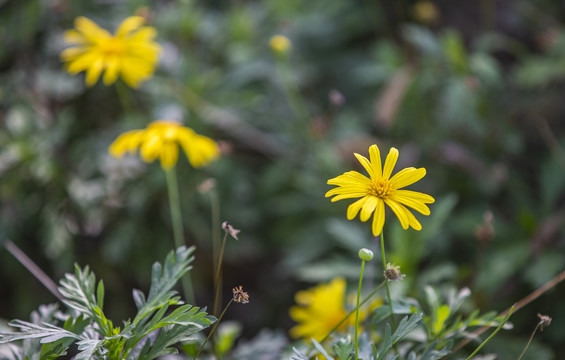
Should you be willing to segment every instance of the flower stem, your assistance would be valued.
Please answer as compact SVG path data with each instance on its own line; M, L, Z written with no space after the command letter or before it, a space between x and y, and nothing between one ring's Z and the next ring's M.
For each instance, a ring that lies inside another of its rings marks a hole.
M504 325L509 319L513 312L516 306L514 305L510 310L506 317L493 333L471 354L466 360L470 360L471 359L479 352L481 348L489 342L497 333Z
M391 295L390 294L390 290L389 281L385 278L386 288L387 298L390 311L392 326L392 331L396 330L396 325L394 315ZM383 272L386 271L386 256L384 244L384 230L380 233L381 247L382 260L383 268Z
M359 311L362 282L364 270L365 260L362 260L360 275L358 287L357 298L357 302L355 312L356 312L355 321L355 360L358 360L358 337L359 315Z
M122 81L117 81L115 84L115 88L121 105L125 115L127 119L133 112L134 107L133 100L130 93L128 88L124 84Z
M220 237L221 239L219 223L220 225L220 211L219 196L214 188L209 191L211 211L211 220L212 226L211 230L212 234L213 269L213 273L216 274L220 273L220 265L222 255L220 255L220 251L223 255L223 248L221 251L220 248ZM214 305L212 309L212 313L215 317L219 312L219 304L218 299L220 295L219 290L221 288L221 284L222 279L221 276L214 276ZM224 238L224 245L225 243L225 236Z
M185 245L184 240L184 233L182 221L182 216L176 172L175 166L165 171L167 180L167 184L171 217L173 227L174 239L174 243L177 248ZM184 295L187 302L194 305L194 292L192 283L190 273L186 273L181 279Z
M332 333L341 326L344 322L348 320L351 315L359 308L363 306L370 298L374 296L377 292L385 283L385 281L383 281L368 295L364 298L362 302L354 309L349 312L338 324L333 327L319 343L321 344L326 340L327 340Z
M214 298L213 315L217 315L217 309L219 302L219 294L221 279L221 272L223 257L226 241L228 234L228 232L226 232L223 238L222 245L219 254L217 262L216 274L214 280Z
M194 358L194 360L197 360L199 354L200 354L204 347L215 331L218 325L229 307L234 300L233 297L228 303L215 323L207 337L204 342L199 349L197 353Z
M536 326L531 335L524 349L520 355L517 360L521 360L523 356L526 352L530 345L535 335L537 330L542 324L542 322L539 322Z

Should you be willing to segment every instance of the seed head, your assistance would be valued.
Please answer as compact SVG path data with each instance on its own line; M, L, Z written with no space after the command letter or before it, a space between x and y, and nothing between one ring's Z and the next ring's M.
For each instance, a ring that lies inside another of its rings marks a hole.
M249 303L249 295L245 292L243 291L242 286L238 286L240 287L234 287L233 290L233 301L239 303L245 304Z
M402 281L405 277L406 275L401 273L400 268L400 266L391 263L387 263L386 269L384 272L384 277L389 281Z
M237 234L238 235L240 231L241 230L233 228L227 221L224 221L222 224L222 229L236 240L238 240Z

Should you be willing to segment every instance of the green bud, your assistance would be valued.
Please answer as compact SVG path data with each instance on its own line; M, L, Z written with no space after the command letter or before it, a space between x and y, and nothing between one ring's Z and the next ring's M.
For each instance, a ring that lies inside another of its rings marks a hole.
M358 255L361 260L366 261L370 261L374 256L373 252L371 250L364 248L363 248L359 250Z

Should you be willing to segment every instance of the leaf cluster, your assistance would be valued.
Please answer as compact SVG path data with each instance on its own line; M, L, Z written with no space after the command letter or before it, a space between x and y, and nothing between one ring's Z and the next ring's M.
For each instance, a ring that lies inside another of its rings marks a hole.
M150 360L164 355L176 353L177 349L173 346L210 326L217 319L196 307L184 303L173 288L182 275L189 271L193 256L194 248L181 247L168 254L163 264L156 262L153 266L151 278L151 287L147 296L141 290L133 290L133 298L138 311L134 319L125 321L121 327L114 324L103 312L104 286L102 281L96 282L95 276L88 267L81 268L76 264L74 274L66 274L58 289L64 298L63 302L69 310L67 314L58 313L55 318L56 307L51 308L51 322L44 317L35 322L15 320L8 324L18 329L18 332L0 332L0 344L23 340L23 344L14 350L14 358L27 358L52 359L67 354L72 344L77 344L76 360L100 359L131 359ZM66 319L62 323L56 319Z

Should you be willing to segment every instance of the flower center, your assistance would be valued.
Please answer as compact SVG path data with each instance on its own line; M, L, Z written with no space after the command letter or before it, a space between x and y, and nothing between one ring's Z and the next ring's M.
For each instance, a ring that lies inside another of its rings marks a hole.
M124 53L125 46L124 41L115 37L113 37L104 42L100 45L101 49L102 52L106 55L120 55Z
M387 180L381 177L374 179L370 183L369 194L383 199L386 199L394 194L395 190L391 183Z

